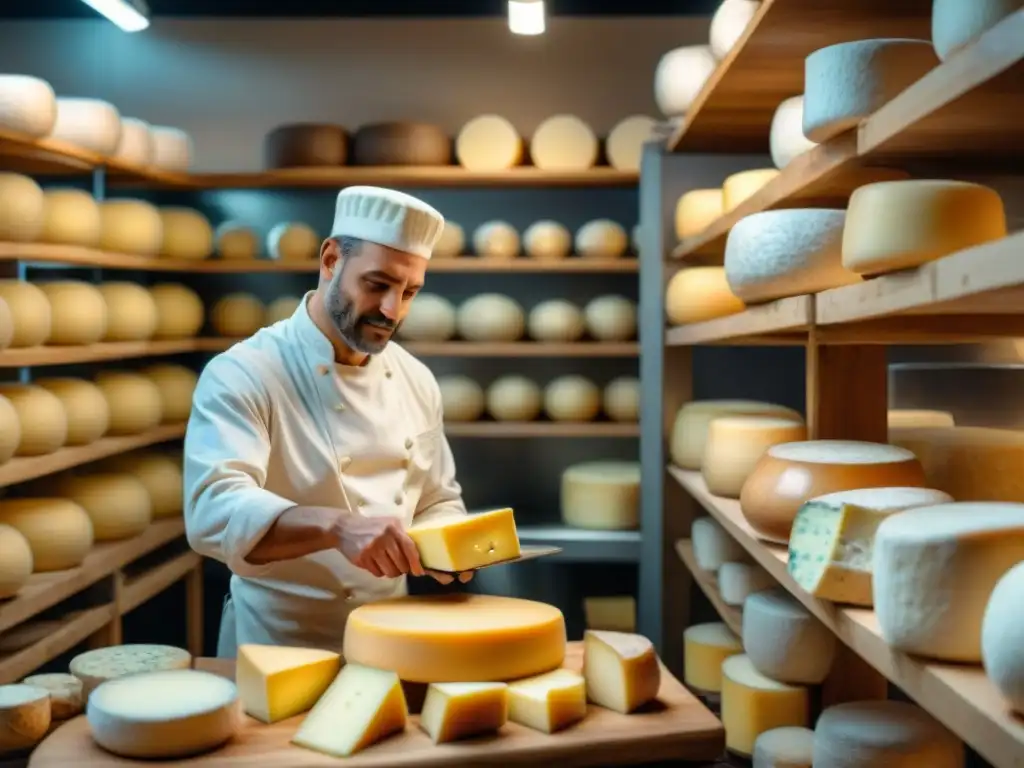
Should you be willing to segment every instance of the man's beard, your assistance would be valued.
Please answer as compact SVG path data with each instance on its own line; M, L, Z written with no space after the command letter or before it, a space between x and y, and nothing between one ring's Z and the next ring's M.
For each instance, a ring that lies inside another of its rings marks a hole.
M357 316L354 301L335 286L331 286L326 304L328 315L345 344L356 352L372 355L381 353L402 324L390 320L380 313ZM365 332L370 326L391 332L387 337L380 339L368 336Z

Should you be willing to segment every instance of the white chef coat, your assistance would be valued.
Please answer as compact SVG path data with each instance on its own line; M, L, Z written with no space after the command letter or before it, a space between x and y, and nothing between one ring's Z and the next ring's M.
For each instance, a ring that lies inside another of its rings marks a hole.
M310 318L306 306L309 293L294 314L220 353L204 368L196 388L184 445L184 513L188 540L194 551L225 563L232 572L230 587L237 642L316 647L340 651L347 614L361 603L406 594L406 578L378 578L357 567L335 549L265 565L250 564L245 559L283 511L297 505L334 507L352 514L399 517L405 526L429 516L466 513L451 451L444 434L439 386L429 369L393 342L362 367L336 365L331 343Z

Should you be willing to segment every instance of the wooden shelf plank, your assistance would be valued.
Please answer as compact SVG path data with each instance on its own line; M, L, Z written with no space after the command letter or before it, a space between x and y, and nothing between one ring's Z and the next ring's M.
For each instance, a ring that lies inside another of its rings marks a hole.
M782 299L765 304L752 306L740 313L704 322L672 327L666 331L666 346L674 346L723 343L735 345L785 345L806 343L806 332L813 320L813 296L797 296ZM778 336L771 334L792 334Z
M693 576L695 581L701 590L709 600L722 620L737 636L742 637L742 608L727 605L721 595L716 575L700 568L696 559L691 541L687 539L681 539L676 542L675 547L678 556Z
M487 438L622 438L639 436L639 423L593 422L538 422L450 422L445 425L445 432L448 437Z
M115 342L68 346L42 346L26 348L8 349L0 351L0 368L32 367L86 363L178 354L195 351L197 346L196 339L175 339L138 342Z
M838 636L840 640L971 746L997 768L1016 768L1024 751L1024 720L1015 717L980 666L952 665L929 663L893 650L882 640L873 610L844 608L813 597L800 588L787 572L787 548L759 541L744 518L737 501L716 497L709 493L699 472L686 471L670 466L668 471L774 578Z
M0 656L0 684L9 684L20 680L51 660L83 642L106 626L117 617L116 606L111 603L83 611L60 622L58 626L44 638L18 651Z
M564 343L527 341L509 342L483 342L451 341L449 342L400 342L405 349L416 356L431 357L449 356L454 357L633 357L639 355L639 344L635 342L602 342L584 341Z

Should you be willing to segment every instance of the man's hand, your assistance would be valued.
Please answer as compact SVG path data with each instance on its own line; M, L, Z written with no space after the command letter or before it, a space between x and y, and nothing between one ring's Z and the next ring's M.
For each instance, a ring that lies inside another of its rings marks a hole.
M405 574L421 576L426 573L420 562L418 551L414 543L405 531L400 520L391 516L367 517L359 515L344 515L338 522L339 549L350 562L378 577L395 578Z

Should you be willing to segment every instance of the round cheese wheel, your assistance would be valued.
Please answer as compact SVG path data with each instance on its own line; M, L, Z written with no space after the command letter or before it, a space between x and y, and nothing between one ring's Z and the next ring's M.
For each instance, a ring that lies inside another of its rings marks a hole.
M981 638L982 659L987 676L1008 702L1011 709L1019 714L1024 714L1024 661L1019 650L1024 647L1024 625L1019 619L1021 602L1024 598L1024 560L1008 570L1000 579L988 599L982 621ZM4 547L0 539L0 551Z
M99 648L81 653L73 657L69 665L69 672L82 681L84 695L90 699L91 693L106 682L140 674L166 670L186 670L192 666L192 657L186 650L171 646L152 644L136 644L132 643Z
M45 223L45 197L42 188L32 179L23 175L11 173L0 173L0 240L12 242L34 242L42 233Z
M734 209L747 199L751 197L779 175L779 170L773 169L755 169L736 173L727 177L723 183L722 189L723 203L723 213Z
M86 380L67 377L39 378L34 383L57 397L60 401L66 414L67 422L67 430L66 445L71 446L91 444L105 435L109 426L110 416L108 404L102 393L94 383Z
M187 172L191 167L193 156L193 142L191 136L181 129L164 126L152 126L151 131L153 142L153 165L158 169L175 172Z
M724 200L722 188L714 189L696 189L683 194L677 201L675 212L675 229L677 237L681 240L699 235L714 222L724 214Z
M8 307L12 320L13 332L8 346L14 348L25 348L34 347L44 343L50 338L52 331L52 317L50 303L45 293L37 286L25 280L0 280L0 297Z
M619 170L639 172L641 163L644 143L656 139L657 122L651 117L644 115L633 115L622 120L613 127L605 143L605 150L609 165Z
M20 440L16 452L16 456L39 456L53 453L65 445L68 433L68 418L61 399L39 386L4 382L0 384L0 393L9 401L16 411L20 428Z
M1007 230L1006 216L1000 195L989 187L967 182L935 180L909 180L869 184L859 187L851 195L847 211L847 225L842 234L842 264L849 270L864 275L895 271L920 265L968 248L1005 237Z
M47 189L44 194L44 224L38 239L42 242L55 244L94 247L99 244L101 237L101 220L99 206L90 194L84 191L75 189Z
M84 708L83 689L81 681L68 673L48 673L28 676L21 683L46 689L50 697L51 715L53 721L63 721L81 714Z
M162 363L145 367L141 372L157 385L161 399L161 423L178 423L187 421L191 411L193 393L198 380L197 373L182 365L167 363Z
M721 689L721 672L722 662L730 656L743 653L741 641L722 621L693 625L684 630L684 679L687 686L703 693L718 693Z
M204 307L198 294L187 286L175 283L162 283L150 287L149 293L156 308L157 320L153 338L158 339L189 338L197 335L204 322Z
M762 674L774 680L794 684L799 683L816 685L824 681L831 670L836 654L836 636L783 588L775 588L751 593L743 603L742 631L744 648L754 667Z
M613 342L626 341L635 338L637 327L636 303L621 296L609 295L595 298L584 306L584 319L589 336L598 341Z
M552 299L540 303L531 310L528 317L527 326L530 337L537 341L546 342L572 342L581 338L585 330L585 325L582 311L570 302L560 299Z
M740 496L740 505L744 516L759 537L772 542L787 543L798 510L805 501L829 493L860 488L897 487L927 487L924 471L920 462L911 451L896 446L859 441L827 440L813 440L780 444L769 447L743 485Z
M732 227L727 238L724 261L725 277L733 294L747 303L763 302L784 297L814 293L859 282L860 276L844 267L842 248L846 212L842 210L820 209L789 209L759 212L745 217Z
M486 410L496 421L522 422L532 421L540 414L543 400L541 388L534 382L522 376L514 375L506 375L495 380L486 390Z
M572 374L558 377L546 386L544 392L544 411L552 421L579 422L593 421L598 415L601 407L601 390L591 381L583 376Z
M944 61L956 52L968 45L1008 16L1024 7L1024 0L974 0L966 3L961 0L933 0L931 17L931 38L936 53L940 60Z
M538 259L561 259L567 257L572 249L573 239L568 229L563 225L557 222L549 220L541 220L530 225L523 234L523 245L527 256Z
M204 260L212 254L214 246L214 234L211 224L203 214L196 210L183 207L164 207L159 210L162 223L162 241L159 255L165 258L191 260Z
M578 255L584 258L594 258L613 259L621 257L627 252L629 243L628 236L624 228L616 222L606 219L597 219L584 224L576 233L574 240L575 249Z
M444 129L436 125L411 122L383 122L360 126L354 134L351 149L351 164L359 166L450 166L452 159L452 142Z
M456 308L450 301L441 295L421 292L413 300L406 315L401 324L400 336L405 340L418 341L443 342L454 337L456 330Z
M662 56L656 68L654 82L654 93L656 102L659 108L666 117L678 117L686 113L716 68L717 64L710 47L706 45L695 45L675 48Z
M640 398L641 388L639 379L633 376L623 376L614 379L607 384L603 392L602 401L603 411L611 420L619 422L639 422L640 410Z
M753 764L765 768L812 768L814 732L809 727L778 727L759 734L754 743Z
M214 250L219 258L231 260L240 259L254 259L259 256L260 248L260 241L254 229L244 224L234 221L227 221L218 226L214 233Z
M562 472L560 502L562 519L566 525L578 528L601 530L628 530L637 528L639 524L640 466L638 462L610 461L594 461L572 465Z
M952 427L956 425L953 414L945 411L916 409L890 409L887 413L887 425L889 429L898 429L928 427Z
M210 314L210 322L216 334L223 337L232 338L239 338L248 337L256 333L263 325L265 314L265 308L258 298L250 294L240 292L236 292L223 297L214 304Z
M0 523L0 599L7 599L15 596L28 580L33 571L33 563L32 552L29 542L22 533L15 528L5 523Z
M4 464L14 456L21 441L21 428L17 410L7 398L0 395L0 464Z
M466 243L465 233L461 225L446 219L441 235L435 244L432 253L432 258L453 258L462 255Z
M909 39L863 39L831 45L812 52L805 60L803 132L808 139L820 143L853 128L899 94L938 64L936 54L929 41Z
M458 422L469 422L478 420L485 410L486 400L483 388L475 381L465 376L457 375L439 376L438 383L441 395L443 411L445 421Z
M592 129L580 118L567 114L560 114L547 118L536 128L530 141L530 154L533 164L539 169L551 171L584 171L594 166L598 160L600 145L597 137Z
M149 496L153 520L179 516L183 511L183 499L182 471L177 461L170 457L155 451L146 451L113 457L102 465L104 470L119 473L127 473L138 479L146 489Z
M268 133L264 140L264 154L266 169L341 166L346 164L348 156L348 135L343 127L331 124L298 123L278 126Z
M89 516L92 523L95 541L100 542L126 539L141 534L152 521L152 508L148 492L140 480L128 473L94 472L78 476L71 475L62 476L56 483L57 493L82 507Z
M67 142L78 147L106 156L113 156L119 146L121 135L121 120L119 111L113 104L99 99L57 97L57 117L49 138Z
M43 138L51 135L57 116L56 96L52 87L47 81L33 76L13 74L0 74L0 128L35 138Z
M140 374L116 371L103 371L98 374L95 380L107 401L110 414L110 424L108 430L109 435L125 435L136 434L153 429L160 424L162 401L159 388L148 378Z
M775 586L776 581L765 569L755 563L744 560L740 562L735 561L723 563L717 574L719 589L723 603L733 607L741 607L750 595Z
M520 249L520 240L519 235L515 228L503 221L492 221L481 225L473 233L473 245L475 253L481 257L510 259L518 256Z
M457 309L457 326L460 337L468 341L491 342L512 342L522 338L525 328L525 313L521 305L509 296L493 293L483 293L467 300Z
M51 706L48 692L40 687L21 684L0 685L0 748L4 753L23 750L33 747L45 736L51 725Z
M715 418L733 415L754 416L768 416L802 422L802 416L794 410L785 406L750 400L715 399L694 401L684 404L678 411L671 431L670 454L673 463L684 469L701 471L710 425Z
M264 320L264 325L269 325L290 318L300 306L303 300L301 297L286 296L276 299L267 305Z
M129 164L145 168L152 164L154 156L154 144L148 123L140 119L128 117L121 117L121 135L114 157L120 161Z
M810 140L803 134L803 95L787 98L776 108L770 127L770 153L776 168L783 169L796 157L817 146L816 142Z
M15 331L14 326L14 319L10 308L6 301L0 295L0 350L8 348L13 340Z
M271 259L284 261L307 260L318 258L321 246L321 239L314 229L301 222L282 222L272 228L267 237L266 250L268 255Z
M809 725L810 703L810 692L807 687L779 682L760 674L746 654L730 655L721 664L721 721L728 725L726 732L726 748L729 752L748 758L753 754L756 739L764 732L781 727L805 727Z
M127 341L142 341L151 339L155 332L158 320L156 304L149 291L134 282L105 282L97 287L107 306L107 324L103 339L108 342Z
M44 283L38 285L50 303L51 330L47 343L51 345L62 346L93 344L102 340L107 330L108 316L106 301L102 292L95 286L84 281L67 280Z
M724 528L718 521L711 517L705 516L693 520L690 535L695 559L699 568L705 571L716 572L727 562L744 562L750 560L743 548Z
M686 267L674 273L668 283L665 300L667 317L670 324L676 325L702 322L744 311L745 303L733 294L726 279L725 269L721 267Z
M782 443L807 441L807 426L798 420L769 416L743 415L713 418L708 425L704 453L701 463L701 472L709 491L716 496L738 499L744 483L768 448Z
M163 222L158 209L149 203L141 200L116 199L103 201L99 204L101 219L101 235L99 247L104 250L144 256L156 256L160 251L163 240Z
M8 498L0 501L0 523L11 526L19 531L28 542L32 552L34 573L40 573L67 570L81 565L95 542L91 520L85 510L71 500L60 498Z
M523 161L525 142L510 121L496 114L484 114L476 117L467 122L460 130L455 140L455 153L458 163L469 171L480 172L493 172L507 170L518 165Z
M723 0L712 18L709 33L710 48L715 57L720 60L725 58L743 35L760 6L759 0Z

